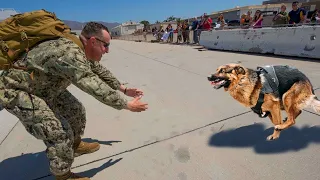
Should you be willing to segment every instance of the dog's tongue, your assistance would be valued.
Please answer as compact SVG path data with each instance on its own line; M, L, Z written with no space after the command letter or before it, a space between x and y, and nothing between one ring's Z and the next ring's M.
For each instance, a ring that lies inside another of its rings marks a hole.
M215 85L221 83L221 81L216 81L218 82L212 81L211 80L211 85Z
M216 81L218 82L211 81L211 85L216 86L214 85L218 85L222 83L224 82L222 81Z

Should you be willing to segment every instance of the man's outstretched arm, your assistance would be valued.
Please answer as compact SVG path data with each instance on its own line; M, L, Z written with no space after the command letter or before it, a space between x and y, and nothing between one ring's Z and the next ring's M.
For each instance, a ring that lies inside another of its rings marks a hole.
M127 95L127 96L134 97L137 95L139 95L143 94L143 92L135 88L128 88L121 84L117 78L112 74L110 70L109 70L97 61L90 61L90 65L93 73L94 72L96 74L113 89L116 90L118 90Z
M76 86L83 91L91 95L101 102L107 105L119 110L127 108L127 100L122 97L119 92L113 89L96 74L91 70L90 63L86 58L83 52L79 51L79 49L76 45L71 43L72 44L65 44L66 47L59 47L61 52L56 52L62 56L56 57L51 57L44 65L45 69L49 72L60 76L65 78L69 80Z
M109 70L98 62L96 61L92 61L94 62L90 62L92 72L96 74L105 82L113 89L115 90L119 90L123 92L124 88L123 90L124 87L119 81L111 72L110 70Z

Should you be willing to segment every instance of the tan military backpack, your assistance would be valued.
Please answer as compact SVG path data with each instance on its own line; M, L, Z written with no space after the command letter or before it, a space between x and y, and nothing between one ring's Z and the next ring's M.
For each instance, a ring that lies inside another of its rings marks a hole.
M13 65L17 58L23 53L28 51L37 44L46 40L55 39L60 37L64 37L69 39L76 43L83 50L83 46L79 38L71 32L71 29L67 25L57 18L55 14L42 9L42 10L33 11L20 14L14 15L0 22L0 70L6 70L12 68L14 68Z

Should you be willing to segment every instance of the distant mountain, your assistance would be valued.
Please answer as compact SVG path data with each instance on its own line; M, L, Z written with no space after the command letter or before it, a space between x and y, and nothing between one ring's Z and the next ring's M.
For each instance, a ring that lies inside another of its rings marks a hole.
M62 20L65 24L69 26L72 30L81 30L86 23L87 22L82 23L82 22L67 20ZM119 23L112 23L97 21L100 23L101 23L107 27L108 27L109 30L113 29L112 28L117 26L121 24Z

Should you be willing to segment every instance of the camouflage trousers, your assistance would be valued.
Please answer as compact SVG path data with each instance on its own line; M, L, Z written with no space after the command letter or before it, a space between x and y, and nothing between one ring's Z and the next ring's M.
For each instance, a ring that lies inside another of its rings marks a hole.
M0 96L1 98L1 91L3 91L2 98L5 100L10 100L4 106L5 109L12 114L17 117L24 126L26 130L36 138L44 141L45 145L47 146L46 153L49 160L50 171L55 175L61 175L69 171L74 160L74 140L82 136L85 128L86 120L85 108L71 93L66 90L60 94L55 98L51 98L51 100L47 100L27 93L23 91L11 89L0 90Z

